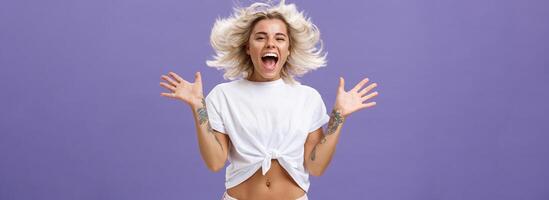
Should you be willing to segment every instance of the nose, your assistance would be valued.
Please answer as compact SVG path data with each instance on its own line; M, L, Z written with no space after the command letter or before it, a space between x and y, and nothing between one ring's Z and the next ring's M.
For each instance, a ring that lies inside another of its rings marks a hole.
M266 44L266 48L270 49L268 48L274 48L275 47L274 40L275 39L268 39Z

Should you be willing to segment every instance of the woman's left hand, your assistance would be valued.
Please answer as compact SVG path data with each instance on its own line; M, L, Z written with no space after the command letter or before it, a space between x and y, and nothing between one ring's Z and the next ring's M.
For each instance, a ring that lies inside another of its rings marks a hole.
M378 95L377 91L366 94L371 90L377 86L377 83L370 84L364 89L360 90L369 80L367 77L360 82L352 89L350 91L346 92L344 88L344 79L340 76L340 81L337 93L336 100L334 108L335 110L339 111L342 116L345 117L356 111L376 105L376 102L372 102L366 103L364 102Z

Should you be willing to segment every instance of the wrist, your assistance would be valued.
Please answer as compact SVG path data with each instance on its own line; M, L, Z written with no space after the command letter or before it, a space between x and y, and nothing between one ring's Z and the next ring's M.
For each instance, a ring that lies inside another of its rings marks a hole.
M201 98L197 98L189 102L188 103L189 106L194 110L196 110L203 107L206 107L205 102L205 100L202 96Z
M344 115L341 109L334 108L330 114L330 117L339 122L339 124L342 124L345 120L347 116L348 115Z
M337 115L344 119L347 117L348 117L349 114L344 111L344 109L343 109L336 105L336 107L335 105L332 111L332 115L336 113L339 114Z

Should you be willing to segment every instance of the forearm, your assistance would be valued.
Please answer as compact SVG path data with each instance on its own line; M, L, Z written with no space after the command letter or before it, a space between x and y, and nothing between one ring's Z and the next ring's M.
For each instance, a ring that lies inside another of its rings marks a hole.
M322 137L320 141L316 144L310 154L308 166L313 175L317 175L318 176L322 174L328 166L335 152L336 146L338 142L342 126L343 126L344 118L335 108L331 113L329 122L325 132Z
M207 114L207 110L204 99L202 98L201 102L191 106L193 113L197 135L198 142L201 155L206 164L209 169L213 171L217 171L223 167L225 163L226 159L226 149L223 148L219 140L215 136L214 132L211 127Z

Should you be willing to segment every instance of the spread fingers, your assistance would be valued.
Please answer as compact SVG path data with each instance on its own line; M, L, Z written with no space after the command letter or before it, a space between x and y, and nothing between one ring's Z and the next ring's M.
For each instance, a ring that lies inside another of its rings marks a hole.
M185 83L188 84L190 83L188 82L182 78L177 74L173 72L169 72L170 77L171 76L176 80L181 83Z
M374 106L376 105L376 102L368 102L370 103L362 104L362 105L360 109L362 109Z
M160 85L165 88L173 92L177 89L175 87L164 82L160 82Z
M166 81L168 81L171 85L176 86L178 85L178 82L175 81L171 78L165 75L162 75L161 78Z
M161 93L161 96L170 97L171 98L175 98L175 94L173 93Z
M358 95L362 96L364 95L372 89L376 87L377 85L377 83L373 83L369 85L358 93L360 94Z
M355 92L359 90L359 89L363 87L363 85L367 83L369 80L368 78L365 78L357 84L351 91L355 91Z
M378 95L378 92L376 91L374 92L373 92L361 98L362 103L363 102L369 99Z

